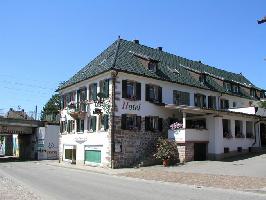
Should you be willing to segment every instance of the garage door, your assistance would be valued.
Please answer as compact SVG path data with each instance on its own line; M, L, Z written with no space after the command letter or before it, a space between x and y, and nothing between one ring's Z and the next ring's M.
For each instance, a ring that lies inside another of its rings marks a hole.
M85 161L97 163L101 163L101 151L97 150L86 150L85 153Z

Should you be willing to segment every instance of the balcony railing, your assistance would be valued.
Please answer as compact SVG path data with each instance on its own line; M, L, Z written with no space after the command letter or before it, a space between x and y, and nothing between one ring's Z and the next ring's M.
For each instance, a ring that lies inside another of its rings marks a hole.
M168 132L168 139L172 139L179 142L194 141L199 141L203 142L209 141L209 133L207 129L179 129L175 130L169 129Z
M78 103L72 103L69 105L68 106L68 111L69 115L70 115L74 118L84 118L86 113L87 113L87 104L84 102L80 102Z

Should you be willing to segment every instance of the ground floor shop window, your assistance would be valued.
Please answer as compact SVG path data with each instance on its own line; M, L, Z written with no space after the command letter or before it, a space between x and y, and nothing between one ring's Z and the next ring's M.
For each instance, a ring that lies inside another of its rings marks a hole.
M76 159L76 149L65 149L65 158L63 159L75 161Z

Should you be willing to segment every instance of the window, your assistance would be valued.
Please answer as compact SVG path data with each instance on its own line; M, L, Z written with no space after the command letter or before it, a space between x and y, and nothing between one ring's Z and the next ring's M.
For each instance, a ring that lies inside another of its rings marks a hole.
M238 138L242 138L243 136L243 125L242 121L238 120L235 120L235 137Z
M222 119L223 129L223 137L226 138L232 138L231 129L231 121L227 119Z
M220 102L220 109L229 109L229 100L223 99L221 99Z
M224 83L224 87L226 91L231 91L232 90L231 83L225 82Z
M89 100L92 101L92 100L95 101L97 100L97 83L93 83L89 85Z
M201 108L206 107L206 96L202 94L196 94L194 95L195 101L195 105L196 107L200 107Z
M149 116L145 117L145 130L148 131L162 131L162 118L160 118L156 116Z
M173 104L178 105L190 105L190 94L187 92L183 92L175 90L173 92Z
M192 120L187 120L186 123L186 128L191 129L206 129L206 119L190 119Z
M256 90L252 88L250 90L250 96L255 97L256 97Z
M206 74L200 74L199 79L200 83L205 84L206 80Z
M77 91L77 102L83 102L87 100L87 88L85 87L86 88L82 88L78 90Z
M237 85L232 85L232 92L235 93L239 93L239 86Z
M146 84L146 101L161 103L162 103L162 88L158 86L152 85L150 85Z
M254 137L253 132L253 122L251 121L246 121L246 138L253 138Z
M208 108L215 109L216 109L216 97L214 96L208 96Z
M148 69L151 71L156 72L157 70L158 63L153 61L150 61L148 64Z
M141 116L134 115L130 114L124 114L122 115L121 124L121 129L126 130L140 130L141 128Z
M84 120L82 119L78 119L76 120L77 126L77 132L84 132Z
M66 132L66 128L67 124L66 121L61 121L60 124L60 132L62 133Z
M66 108L69 104L70 102L74 102L75 100L75 92L70 92L66 94L61 97L61 109L62 109Z
M236 108L237 106L237 102L233 102L233 108Z
M106 80L103 80L99 82L100 88L100 94L101 92L104 96L104 98L108 98L109 96L109 79L104 79Z
M107 131L109 128L109 115L105 115L107 114L103 115L100 115L99 118L100 118L99 122L100 124L99 123L100 130L102 130Z
M141 100L141 83L136 82L127 80L122 80L122 98L126 98L132 100Z
M75 127L75 123L74 120L68 120L67 125L67 131L68 133L72 133Z
M91 132L95 132L96 130L96 125L97 117L95 116L90 116L89 118L88 116L87 123L87 130Z

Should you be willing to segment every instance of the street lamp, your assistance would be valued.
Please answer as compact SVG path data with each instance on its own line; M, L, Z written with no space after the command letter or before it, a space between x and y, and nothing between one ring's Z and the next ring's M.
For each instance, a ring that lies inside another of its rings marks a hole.
M257 20L258 24L266 23L266 16L262 18L263 19Z

